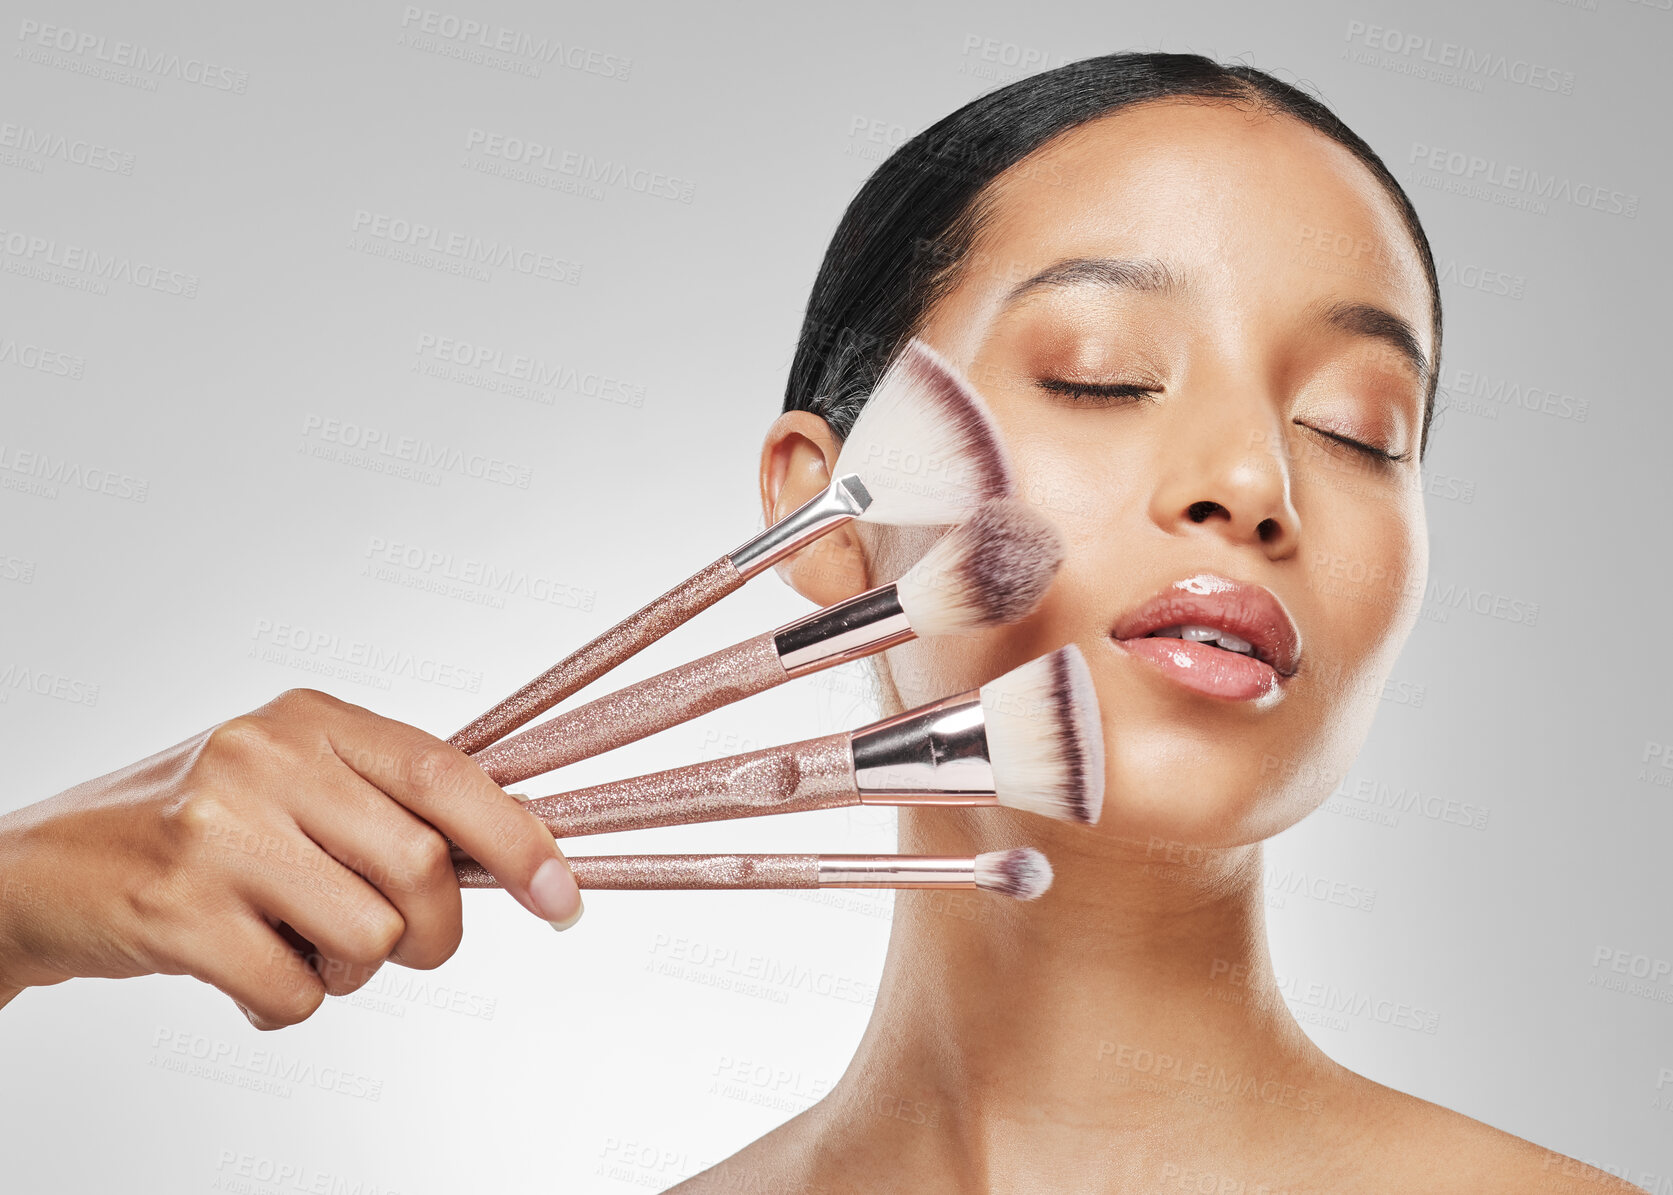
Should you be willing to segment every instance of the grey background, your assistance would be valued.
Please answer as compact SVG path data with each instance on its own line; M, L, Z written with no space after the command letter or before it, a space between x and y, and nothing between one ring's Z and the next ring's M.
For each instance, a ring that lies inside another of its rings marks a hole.
M0 809L23 805L150 753L296 685L314 685L441 734L758 525L753 472L824 242L860 181L890 147L994 84L1094 52L1148 47L1240 58L1315 87L1409 185L1444 272L1446 401L1430 456L1431 592L1364 753L1329 805L1270 846L1271 935L1286 993L1308 1031L1345 1065L1661 1191L1673 1191L1673 989L1667 846L1673 815L1668 444L1673 431L1663 371L1668 202L1668 3L898 4L582 7L464 0L411 19L405 5L0 5L0 726L8 772ZM385 971L363 992L278 1035L257 1035L222 995L186 979L76 983L23 995L0 1015L0 1124L11 1190L279 1190L314 1182L402 1192L657 1189L735 1149L815 1099L838 1077L865 1022L886 938L888 897L595 894L579 928L560 938L498 895L470 899L465 946L440 972ZM856 673L797 684L578 770L582 780L646 770L858 724L871 708ZM668 831L618 848L892 850L889 816L836 813ZM499 266L479 279L380 254L379 216L546 254L545 278ZM628 666L628 680L764 628L803 608L777 581L763 580ZM539 360L555 383L522 395L436 355L442 340ZM563 44L535 73L525 52L481 62L427 22L446 18ZM442 457L434 476L398 476L340 443L368 429ZM555 168L507 178L471 131L548 144ZM1374 897L1349 908L1291 892L1298 876L1352 882ZM104 60L125 40L162 59L160 72L124 75ZM1512 167L1558 180L1546 199L1487 182ZM1447 43L1493 65L1431 77ZM135 278L161 270L162 289L99 277L89 251ZM71 30L67 52L37 44L45 26ZM594 184L565 171L583 160L607 173Z

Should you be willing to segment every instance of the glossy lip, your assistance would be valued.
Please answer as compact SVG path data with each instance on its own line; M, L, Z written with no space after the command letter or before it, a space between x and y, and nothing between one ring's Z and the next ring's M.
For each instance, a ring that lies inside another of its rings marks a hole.
M1277 596L1264 586L1242 583L1214 573L1203 573L1175 582L1120 618L1110 633L1118 642L1144 638L1152 631L1176 625L1202 625L1224 630L1251 643L1254 659L1268 664L1280 682L1296 674L1301 656L1301 636L1292 617ZM1218 648L1206 649L1231 656Z

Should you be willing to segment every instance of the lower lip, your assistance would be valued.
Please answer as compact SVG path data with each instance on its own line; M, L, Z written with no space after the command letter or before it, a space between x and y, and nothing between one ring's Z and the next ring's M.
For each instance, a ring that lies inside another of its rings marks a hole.
M1150 636L1130 639L1112 639L1116 644L1133 655L1149 661L1170 678L1186 687L1208 695L1233 700L1251 700L1263 697L1277 689L1280 678L1275 669L1263 661L1199 642L1170 637Z

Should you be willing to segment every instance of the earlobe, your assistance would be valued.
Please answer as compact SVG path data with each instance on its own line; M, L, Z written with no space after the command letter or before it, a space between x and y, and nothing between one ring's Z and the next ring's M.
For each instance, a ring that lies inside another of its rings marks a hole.
M763 445L760 469L760 482L763 516L769 524L792 512L828 485L842 443L822 417L802 410L782 414L769 429ZM823 607L857 594L870 586L866 556L852 523L833 530L775 566L781 578L803 596Z

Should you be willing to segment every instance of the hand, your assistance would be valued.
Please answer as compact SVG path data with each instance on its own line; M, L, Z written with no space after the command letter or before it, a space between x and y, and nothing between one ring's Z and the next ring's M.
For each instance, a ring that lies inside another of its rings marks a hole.
M315 691L294 689L262 707L126 768L0 818L0 1005L24 987L55 984L69 978L188 973L224 991L261 1030L295 1024L313 1014L327 994L342 995L361 987L386 960L416 968L435 968L451 956L462 938L462 909L447 838L485 866L530 911L564 929L581 915L580 894L549 830L455 747L416 729Z

